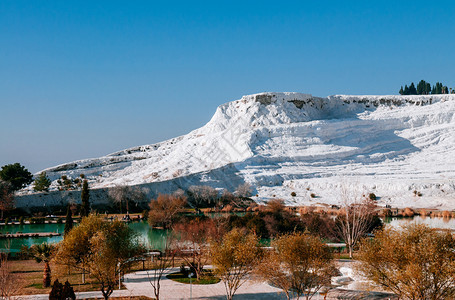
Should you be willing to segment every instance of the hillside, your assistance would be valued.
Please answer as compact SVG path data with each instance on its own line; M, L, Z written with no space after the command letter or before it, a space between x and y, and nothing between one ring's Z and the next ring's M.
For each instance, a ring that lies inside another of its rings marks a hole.
M263 93L245 96L239 100L220 105L211 120L204 126L185 135L155 144L130 148L98 158L81 160L61 165L44 170L53 181L51 190L57 190L57 179L64 175L74 178L83 173L95 190L121 184L146 186L151 197L160 192L171 192L179 188L185 189L192 185L206 185L233 190L241 183L248 182L254 187L255 201L266 201L273 197L283 198L291 205L326 203L335 204L341 202L340 189L354 190L358 193L375 193L379 198L378 203L382 205L442 208L455 209L455 163L452 158L455 154L455 95L395 96L354 96L338 95L321 98L299 93ZM19 205L35 197L30 187L21 192L25 196L18 200ZM423 196L415 196L414 190L420 192Z

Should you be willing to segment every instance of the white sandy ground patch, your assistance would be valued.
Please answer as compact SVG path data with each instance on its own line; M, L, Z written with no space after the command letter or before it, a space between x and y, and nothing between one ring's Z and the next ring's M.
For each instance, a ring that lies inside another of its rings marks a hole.
M159 192L171 192L179 187L186 188L191 185L208 185L221 189L226 188L232 190L240 183L249 182L254 188L254 199L260 202L275 197L282 198L290 205L336 204L340 202L340 186L346 186L352 189L376 193L379 205L405 206L444 209L455 209L455 115L455 95L390 96L353 96L339 95L321 98L299 93L263 93L248 96L219 106L211 120L204 126L185 135L159 143L130 148L98 158L81 160L46 169L47 173L53 181L51 190L57 190L57 179L64 175L74 178L83 173L88 178L92 189L110 187L117 184L136 185L148 188L151 197ZM29 195L33 193L31 186L21 191L21 195ZM415 196L413 190L419 191L423 196Z

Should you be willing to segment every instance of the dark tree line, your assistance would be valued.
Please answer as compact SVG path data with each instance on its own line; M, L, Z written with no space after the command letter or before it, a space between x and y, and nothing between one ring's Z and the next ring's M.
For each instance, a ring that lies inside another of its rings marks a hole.
M410 86L406 85L404 86L406 87L401 86L399 93L401 95L420 95L439 94L443 94L454 93L455 91L455 90L451 89L450 88L450 91L448 87L443 85L442 83L438 82L437 82L432 88L430 83L426 82L425 80L421 80L417 85L417 87L415 86L413 82L411 82Z

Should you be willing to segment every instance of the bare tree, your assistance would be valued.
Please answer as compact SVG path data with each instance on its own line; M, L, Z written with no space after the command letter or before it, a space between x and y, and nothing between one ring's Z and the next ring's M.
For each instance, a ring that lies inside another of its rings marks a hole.
M127 215L129 212L129 205L133 204L137 204L137 202L146 202L146 196L148 193L148 189L143 187L135 186L117 185L108 189L108 195L111 200L115 203L119 205L120 211L122 214L122 203L125 203L126 211Z
M191 186L189 187L187 192L189 196L189 198L194 202L193 204L197 206L201 206L208 205L212 203L215 203L218 197L218 191L215 189L209 186L205 186L201 185L203 186Z
M252 194L252 188L250 184L245 182L245 183L238 186L235 192L235 194L239 197L250 197Z
M346 187L342 187L342 201L341 213L338 217L336 222L337 228L339 234L346 244L351 258L353 253L353 249L359 241L370 230L372 221L373 221L375 205L373 201L364 196L360 197L356 195L353 195L347 191Z
M162 253L158 259L154 259L150 270L147 271L147 275L154 292L155 299L158 300L160 299L161 280L165 273L172 267L172 263L174 259L176 251L173 248L175 237L172 233L169 232L163 236L164 245L162 245L163 249Z
M236 198L233 193L226 189L224 189L221 194L220 200L218 204L220 206L228 205L234 203Z
M203 267L208 259L209 245L208 243L210 238L216 238L218 229L214 220L209 218L205 219L197 218L187 222L176 224L173 229L181 239L175 245L178 254L187 264L190 268L190 270L196 274L197 280L201 278Z
M125 202L126 204L126 209L128 213L128 196L130 192L130 187L125 185L117 185L108 189L108 194L111 199L120 206L120 213L122 213L122 203Z
M8 260L8 254L0 251L0 299L8 300L13 298L14 295L17 295L20 290L21 286L19 282L21 279L17 274L12 272L10 264Z

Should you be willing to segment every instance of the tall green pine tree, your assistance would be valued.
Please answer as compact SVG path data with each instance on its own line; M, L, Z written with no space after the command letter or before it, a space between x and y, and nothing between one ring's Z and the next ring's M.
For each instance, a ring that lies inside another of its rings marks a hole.
M73 223L72 212L70 208L70 205L68 205L67 210L66 218L65 222L64 235L66 236L69 231L73 228Z
M409 89L407 85L406 84L403 92L403 95L409 95Z
M426 83L425 90L425 94L428 95L431 93L431 87L430 83Z
M426 94L426 88L427 84L425 80L422 80L418 83L417 88L417 94L422 95Z
M409 87L409 95L417 95L417 90L413 82L411 82L411 85Z
M89 215L90 211L90 206L89 197L90 197L88 185L88 181L84 179L81 194L81 200L82 204L81 213L81 217L85 217Z
M51 183L51 180L47 177L46 172L41 172L35 180L34 183L34 190L37 191L48 191L49 187Z
M433 86L432 94L442 94L442 91L443 87L442 83L438 82L434 85L436 86Z

